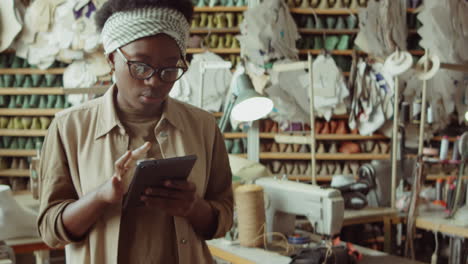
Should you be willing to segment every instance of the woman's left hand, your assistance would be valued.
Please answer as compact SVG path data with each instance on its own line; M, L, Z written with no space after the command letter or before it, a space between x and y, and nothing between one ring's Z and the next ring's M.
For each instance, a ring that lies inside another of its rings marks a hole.
M197 202L201 200L196 193L196 187L194 183L186 181L168 181L163 182L163 186L159 187L147 188L144 195L141 196L141 200L145 203L146 206L152 206L157 207L163 210L168 214L173 216L188 217L196 206Z

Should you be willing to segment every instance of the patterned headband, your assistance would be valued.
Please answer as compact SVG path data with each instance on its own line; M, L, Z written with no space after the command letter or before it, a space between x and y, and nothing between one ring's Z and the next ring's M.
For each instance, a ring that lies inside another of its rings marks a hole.
M148 7L144 8L138 8L113 14L106 22L102 30L102 36L103 46L106 54L110 54L119 48L131 42L144 37L152 36L163 33L168 35L176 41L184 58L186 54L186 47L190 26L183 14L176 10L168 8L161 8Z

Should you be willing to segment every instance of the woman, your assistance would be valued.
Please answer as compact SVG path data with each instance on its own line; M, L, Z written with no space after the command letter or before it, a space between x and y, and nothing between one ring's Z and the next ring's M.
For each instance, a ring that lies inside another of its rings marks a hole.
M41 236L49 246L58 247L66 245L67 263L211 263L212 259L204 240L222 236L231 228L233 206L231 186L231 173L222 135L219 131L212 114L167 97L173 85L186 70L185 53L193 8L190 0L109 0L96 14L97 27L101 29L104 49L114 73L115 83L104 96L59 113L51 124L43 147L40 168L40 213L38 225ZM145 206L122 211L122 199L131 181L136 160L146 158L166 158L196 154L198 159L187 181L166 181L163 186L146 189L141 198Z

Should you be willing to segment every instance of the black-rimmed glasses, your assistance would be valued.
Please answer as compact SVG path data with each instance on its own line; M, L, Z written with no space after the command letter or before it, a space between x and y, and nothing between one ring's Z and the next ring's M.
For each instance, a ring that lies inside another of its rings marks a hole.
M148 80L156 74L158 74L159 79L165 82L174 82L181 78L186 71L188 67L180 67L178 66L174 67L170 67L154 68L151 66L142 62L128 60L121 51L118 47L117 51L121 56L124 61L128 66L129 71L132 77L139 80Z

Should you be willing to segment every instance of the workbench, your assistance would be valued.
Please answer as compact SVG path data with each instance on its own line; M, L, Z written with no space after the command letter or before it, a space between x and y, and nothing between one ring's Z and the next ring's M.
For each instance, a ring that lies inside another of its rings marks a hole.
M207 241L208 245L213 256L233 264L289 264L292 259L289 257L283 256L276 253L257 248L247 248L236 245L231 245L224 239L217 239L215 240ZM362 264L423 264L420 262L412 260L390 255L386 253L354 245L355 249L363 254L363 258L358 264Z

